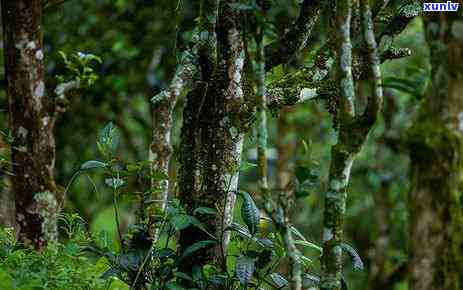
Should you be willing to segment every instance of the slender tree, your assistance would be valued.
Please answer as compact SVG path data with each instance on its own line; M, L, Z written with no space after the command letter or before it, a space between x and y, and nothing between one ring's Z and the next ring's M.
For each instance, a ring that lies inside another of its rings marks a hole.
M461 14L428 14L424 16L425 35L429 46L431 59L431 82L420 107L418 115L408 134L408 143L411 158L410 175L412 185L409 194L409 273L410 289L415 290L439 289L454 290L463 288L463 217L461 205L461 184L463 153L462 115L463 107L463 24Z
M53 114L54 108L52 100L46 95L44 75L41 20L42 16L42 1L36 0L1 0L2 9L5 51L5 63L10 112L10 125L14 139L12 150L13 175L11 179L13 185L16 208L16 219L19 229L19 238L22 243L38 248L45 246L48 241L56 238L56 216L60 199L58 195L53 175L55 160L55 142L53 134L54 119Z
M370 7L369 0L361 0L362 26L363 36L368 54L368 61L371 74L372 90L372 95L363 114L355 114L355 100L354 77L352 71L351 16L352 18L352 0L338 0L337 5L337 14L336 18L337 24L337 78L340 98L337 119L339 123L338 142L331 149L331 161L327 192L325 198L323 240L322 275L321 288L339 290L342 286L342 249L340 244L343 240L343 226L346 207L347 190L352 165L356 155L360 150L381 109L383 95L381 81L380 64L373 27L372 13Z

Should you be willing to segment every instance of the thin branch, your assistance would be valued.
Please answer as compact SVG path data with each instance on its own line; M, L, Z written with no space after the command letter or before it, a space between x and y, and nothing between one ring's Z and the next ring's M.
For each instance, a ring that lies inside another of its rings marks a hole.
M337 79L340 99L337 117L341 123L338 139L338 143L332 147L331 156L331 161L329 177L329 187L328 191L325 195L325 204L323 218L323 254L321 260L321 270L322 274L321 285L321 289L326 290L341 290L342 266L342 250L340 246L343 234L343 224L346 207L347 190L347 186L349 182L350 172L354 157L354 152L351 152L349 141L351 131L349 130L348 125L355 117L354 102L355 94L352 67L351 23L352 9L350 0L339 0L337 3L337 13L336 17L337 25Z
M259 27L257 32L256 39L257 48L256 59L256 80L257 92L256 96L257 118L256 134L257 138L257 165L260 189L263 195L268 190L267 173L267 156L266 152L267 148L267 121L266 112L267 108L266 97L265 74L265 53L263 43L263 27Z

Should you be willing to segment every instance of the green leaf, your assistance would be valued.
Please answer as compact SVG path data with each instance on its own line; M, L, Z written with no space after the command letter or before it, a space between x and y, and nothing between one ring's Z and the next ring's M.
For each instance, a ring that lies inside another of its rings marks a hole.
M81 172L82 171L94 169L101 168L103 168L107 166L107 164L103 162L95 160L85 161L80 167Z
M245 161L242 161L240 165L240 172L243 172L255 167L257 167L257 165L256 164Z
M250 234L253 235L257 232L259 223L260 215L259 210L256 205L250 194L246 192L241 191L237 193L243 198L243 203L241 209L241 216L243 220L247 226Z
M175 256L175 251L169 248L164 248L157 250L153 252L152 256L156 258L167 258L173 256Z
M103 279L107 279L111 277L118 277L122 270L117 267L110 267L107 271L102 274L101 278Z
M193 212L194 215L201 214L213 215L217 215L217 210L212 208L206 207L197 207Z
M343 241L340 245L343 250L347 252L353 264L354 269L357 270L362 270L364 269L364 265L362 260L360 256L355 249L346 243L344 242Z
M217 244L217 242L212 240L204 240L195 243L189 246L184 252L180 258L180 261L189 256L195 252L201 249L212 246Z
M166 288L169 290L185 290L185 288L184 288L175 282L169 282L166 284Z
M308 265L312 264L313 260L303 255L299 255L299 259L306 265Z
M244 256L239 256L236 261L235 269L237 277L242 284L247 285L250 281L254 272L255 268L255 259L253 258L248 257Z
M210 237L213 239L216 239L216 237L207 231L206 227L195 217L193 216L189 218L191 218L191 224L196 227L200 229L204 232Z
M314 249L321 253L323 250L323 248L313 243L309 242L305 240L296 240L295 239L294 244L299 245L310 248Z
M271 280L275 285L278 288L282 288L288 286L288 282L283 276L278 273L271 273L269 276Z
M13 279L6 271L2 270L0 270L0 289L14 289L16 288L13 288L14 282L13 284Z
M272 242L267 239L260 239L250 234L248 230L244 227L234 222L232 224L224 229L224 231L233 231L237 233L241 236L245 238L249 239L255 242L261 246L265 248L272 248L273 245Z
M294 226L290 226L290 231L297 236L302 240L306 241L306 239L302 233L295 227Z
M114 154L119 144L120 137L117 128L112 124L114 123L110 122L100 131L97 144L100 151L105 156L110 154Z
M190 225L191 223L191 218L189 215L181 214L177 214L179 215L174 215L171 219L171 223L175 230L179 231L184 229Z

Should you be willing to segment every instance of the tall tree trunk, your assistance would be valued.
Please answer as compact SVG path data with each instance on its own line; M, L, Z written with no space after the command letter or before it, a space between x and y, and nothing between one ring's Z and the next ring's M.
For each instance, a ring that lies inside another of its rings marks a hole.
M321 289L330 290L340 290L342 286L342 249L340 244L343 240L343 226L346 207L347 189L349 182L352 165L356 155L361 149L381 109L383 96L381 80L380 65L373 28L372 15L369 0L360 0L361 5L363 36L367 52L372 84L371 96L363 114L355 114L355 88L352 67L351 21L353 0L337 0L337 64L338 68L337 77L340 94L339 107L337 118L339 124L338 143L331 148L331 160L328 184L328 190L325 196L325 204L323 218L323 254L321 260L321 268L322 272Z
M218 266L223 266L225 261L224 256L229 237L228 233L221 237L222 230L231 222L235 198L233 191L237 190L241 154L244 135L252 124L256 103L244 93L244 73L245 53L243 47L242 13L228 5L237 1L230 0L222 1L212 0L202 0L199 30L198 62L201 72L201 77L187 97L186 105L184 109L179 161L179 198L189 212L200 206L218 208L221 217L201 217L201 220L210 233L216 234L217 238L221 238L222 248L204 249L195 252L195 256L186 258L182 266L185 271L191 270L192 265L203 265L207 263L213 263ZM322 7L321 1L313 1L305 0L301 5L301 11L297 21L283 38L265 47L265 56L278 60L265 64L266 71L284 62L299 50L306 46L311 35L312 29ZM198 228L191 226L181 232L179 241L181 252L195 242L211 238ZM297 44L286 47L286 41L293 41ZM284 60L277 55L284 54ZM277 104L282 100L276 100Z
M218 209L223 214L223 218L205 218L201 220L209 231L218 237L226 224L230 222L234 201L234 195L233 191L237 189L240 160L244 134L243 123L248 123L241 113L243 100L242 75L244 60L244 54L241 33L237 24L238 13L224 3L221 9L220 19L217 23L217 53L214 48L215 44L213 38L200 49L200 63L202 75L202 81L198 82L195 89L188 95L184 115L181 143L179 178L179 186L180 200L189 212L200 205ZM183 267L190 269L193 264L203 265L207 263L221 261L221 250L217 247L209 250L197 251L196 255L185 260ZM181 252L194 242L210 238L202 231L194 227L190 227L181 232L180 240ZM214 31L205 27L209 35L215 35ZM205 8L206 4L202 8L202 13L206 13Z
M58 209L59 199L56 194L56 188L53 174L55 159L55 142L53 134L54 118L52 114L54 109L53 104L46 95L44 77L41 19L42 15L42 1L36 0L1 0L2 9L5 49L5 62L10 110L10 124L14 139L12 150L13 173L12 182L15 195L16 213L16 218L19 228L19 239L26 245L42 248L50 240L56 239L56 217Z
M425 32L431 55L431 74L432 80L419 111L417 118L408 133L408 143L411 159L410 176L412 184L409 194L409 230L410 240L409 249L410 253L409 266L410 290L442 289L451 290L463 289L463 220L461 204L461 184L463 153L463 54L463 23L461 15L435 13L424 16Z

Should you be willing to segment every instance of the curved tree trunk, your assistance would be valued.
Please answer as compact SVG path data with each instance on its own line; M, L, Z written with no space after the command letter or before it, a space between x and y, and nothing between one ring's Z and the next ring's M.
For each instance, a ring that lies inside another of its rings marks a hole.
M409 249L410 253L409 264L410 289L415 290L455 290L463 288L463 218L461 204L461 180L463 155L463 116L463 23L461 16L437 14L424 17L426 38L431 51L432 82L421 105L418 117L408 133L408 144L410 151L411 163L410 174L412 185L409 194L409 228L410 240Z
M16 213L16 218L19 228L19 239L26 245L42 248L49 240L56 239L56 217L59 202L56 195L56 188L53 174L55 159L55 142L53 134L54 118L52 114L54 108L45 91L41 24L42 8L42 1L36 0L1 0L2 9L5 47L5 58L6 74L8 85L7 92L9 97L10 113L10 124L14 139L12 150L13 173L12 182L15 195Z

